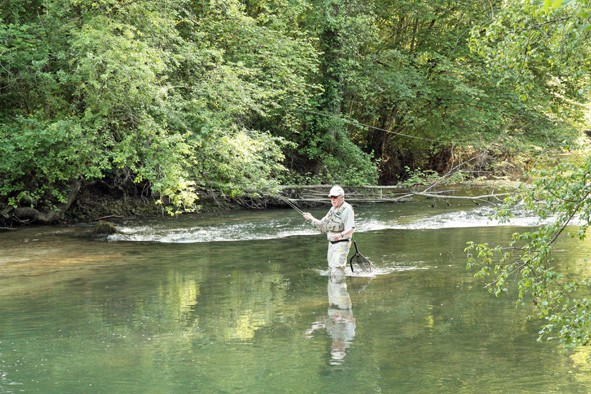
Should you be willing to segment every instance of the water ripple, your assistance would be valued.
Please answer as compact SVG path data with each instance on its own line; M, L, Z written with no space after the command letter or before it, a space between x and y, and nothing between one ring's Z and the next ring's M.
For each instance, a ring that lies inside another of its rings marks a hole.
M286 217L278 218L269 218L261 214L262 219L250 221L204 225L171 224L133 225L118 227L119 233L108 236L109 241L180 243L223 242L275 239L296 236L304 236L317 235L317 231L299 218ZM413 230L505 226L518 226L523 227L538 226L544 223L538 218L523 212L517 212L511 220L506 222L500 222L490 218L493 212L493 208L479 207L471 210L418 215L391 217L371 217L365 218L362 214L357 220L357 232L364 232L393 229Z

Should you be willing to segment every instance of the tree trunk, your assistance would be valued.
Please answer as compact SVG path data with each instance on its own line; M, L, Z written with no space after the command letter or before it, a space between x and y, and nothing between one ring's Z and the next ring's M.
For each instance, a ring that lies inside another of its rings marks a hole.
M67 197L67 201L58 205L53 209L45 212L31 207L17 207L12 213L11 217L20 222L39 222L43 224L53 224L63 220L65 212L67 211L76 198L81 186L81 181L77 180L70 183L70 190Z

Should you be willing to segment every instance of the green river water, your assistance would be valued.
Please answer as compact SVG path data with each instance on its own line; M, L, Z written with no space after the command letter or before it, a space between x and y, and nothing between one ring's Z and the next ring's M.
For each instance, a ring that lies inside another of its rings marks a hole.
M340 282L326 276L326 240L291 210L243 211L119 223L120 235L94 238L87 227L32 227L0 234L0 393L536 393L591 393L591 370L586 349L565 350L555 342L536 342L539 322L526 320L528 306L515 306L514 299L492 297L466 268L464 248L467 241L505 243L513 232L536 223L530 218L518 217L514 223L502 226L488 221L486 207L434 207L420 203L380 204L355 207L358 230L355 236L361 252L379 268L379 272L348 277ZM590 244L564 239L555 252L572 275L589 275ZM328 207L311 210L319 218Z

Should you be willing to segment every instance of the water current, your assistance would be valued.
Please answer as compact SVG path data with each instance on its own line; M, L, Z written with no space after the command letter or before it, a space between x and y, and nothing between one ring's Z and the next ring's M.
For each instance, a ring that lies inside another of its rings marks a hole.
M565 350L553 341L536 342L540 321L526 319L529 306L516 306L512 298L493 298L466 268L464 250L467 241L506 243L514 232L540 224L536 218L520 213L509 224L490 220L491 207L466 205L440 206L419 202L402 204L380 204L355 206L357 229L355 237L361 252L378 267L370 272L349 272L347 278L332 278L326 274L326 239L292 210L241 211L156 218L116 223L120 233L106 237L93 236L89 226L33 227L0 234L0 393L374 393L589 392L591 373L588 349ZM590 275L589 260L591 245L564 238L555 252L565 271L573 275ZM328 207L312 209L314 216L321 217Z

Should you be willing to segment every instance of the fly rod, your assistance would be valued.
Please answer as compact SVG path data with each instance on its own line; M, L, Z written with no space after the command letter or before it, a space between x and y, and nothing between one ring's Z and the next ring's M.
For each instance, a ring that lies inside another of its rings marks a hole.
M278 198L282 201L284 202L292 208L297 212L302 215L305 213L300 209L291 201L287 198L283 196L279 195L278 194Z

